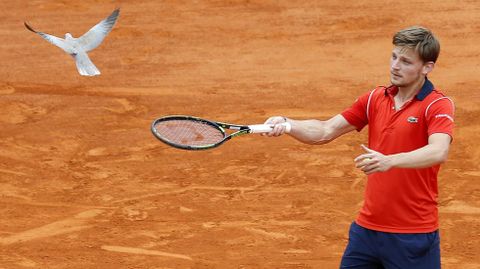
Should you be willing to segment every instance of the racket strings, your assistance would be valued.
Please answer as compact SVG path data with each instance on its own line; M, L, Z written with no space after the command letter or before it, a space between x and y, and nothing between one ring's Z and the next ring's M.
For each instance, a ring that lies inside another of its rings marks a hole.
M159 122L154 126L158 135L169 142L185 146L204 146L218 143L222 141L225 136L223 132L215 127L204 122L187 120L168 120Z

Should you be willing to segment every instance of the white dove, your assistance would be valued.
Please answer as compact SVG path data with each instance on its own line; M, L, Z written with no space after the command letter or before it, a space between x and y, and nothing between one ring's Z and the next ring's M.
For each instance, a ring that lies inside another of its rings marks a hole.
M25 22L24 23L27 29L38 34L43 38L53 44L59 47L75 59L77 68L79 73L84 76L92 76L99 75L100 72L87 55L88 52L99 46L107 35L112 29L119 15L120 9L115 9L110 16L100 22L79 38L74 38L70 33L66 33L64 39L46 33L40 32L35 30Z

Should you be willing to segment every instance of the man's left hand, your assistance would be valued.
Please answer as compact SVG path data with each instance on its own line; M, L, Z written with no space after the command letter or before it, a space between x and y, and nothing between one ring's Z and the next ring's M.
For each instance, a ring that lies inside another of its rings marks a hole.
M369 148L362 144L362 147L367 153L362 154L354 159L357 168L361 169L364 173L368 175L373 173L387 171L392 167L391 160L388 156L381 153L373 150Z

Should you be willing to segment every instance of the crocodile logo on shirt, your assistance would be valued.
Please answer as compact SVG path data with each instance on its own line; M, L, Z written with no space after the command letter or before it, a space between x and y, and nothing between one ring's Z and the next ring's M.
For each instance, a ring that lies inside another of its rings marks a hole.
M407 121L410 123L418 123L418 118L413 116L411 116L407 118Z

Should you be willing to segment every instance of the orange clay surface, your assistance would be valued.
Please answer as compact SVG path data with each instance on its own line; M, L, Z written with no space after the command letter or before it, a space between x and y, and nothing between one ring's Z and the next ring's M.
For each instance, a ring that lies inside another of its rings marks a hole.
M239 1L1 1L0 21L0 269L33 268L105 269L128 268L176 269L185 268L337 268L347 242L349 226L362 204L365 176L354 168L353 159L362 153L361 144L366 142L366 131L348 134L325 146L304 145L289 137L271 138L254 135L239 137L214 150L194 152L173 149L156 140L149 131L151 120L169 114L186 114L241 124L261 123L271 115L283 115L299 119L327 119L346 108L361 94L378 85L389 83L388 69L393 32L416 23L432 28L442 42L442 52L430 79L456 102L456 131L448 161L440 172L439 191L442 261L444 269L480 269L480 146L479 36L480 6L476 1L368 1L356 0L334 1ZM67 31L77 37L111 13L116 6L122 9L116 26L100 47L89 54L102 73L100 77L82 77L77 73L73 59L23 26L25 19L36 29L62 37Z

